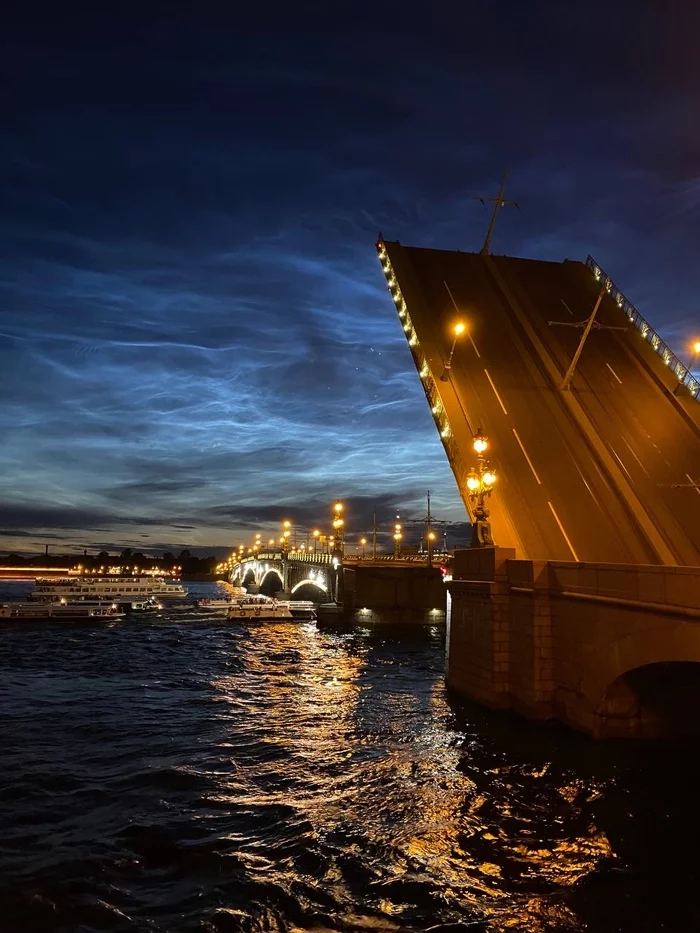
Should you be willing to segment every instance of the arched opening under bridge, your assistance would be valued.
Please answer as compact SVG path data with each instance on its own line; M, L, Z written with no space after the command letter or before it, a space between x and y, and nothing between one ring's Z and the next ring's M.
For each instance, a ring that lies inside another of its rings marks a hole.
M260 593L264 595L271 596L279 592L283 589L283 581L281 572L274 568L270 568L262 577L260 585Z
M309 579L305 579L298 582L292 589L292 598L300 600L309 600L317 603L325 601L328 597L326 588L317 582Z
M246 587L251 584L255 584L255 575L252 567L244 569L240 585Z
M700 734L700 717L697 712L700 707L700 662L678 661L665 661L644 665L626 672L615 680L607 689L597 710L599 737L673 738L682 736Z

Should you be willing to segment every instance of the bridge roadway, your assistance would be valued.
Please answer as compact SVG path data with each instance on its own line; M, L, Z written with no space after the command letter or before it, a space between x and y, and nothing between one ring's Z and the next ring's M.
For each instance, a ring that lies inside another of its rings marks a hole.
M549 325L549 321L579 322L589 317L601 288L589 269L577 262L554 263L405 247L380 240L378 250L418 368L467 508L465 477L474 460L471 448L472 435L480 426L490 440L489 458L498 471L497 487L490 501L494 536L499 545L515 547L519 558L700 566L700 489L670 487L700 479L700 405L683 386L673 395L677 380L607 293L600 305L598 320L626 330L592 330L567 393L558 388L582 334L582 329ZM448 382L439 380L452 342L452 327L459 318L467 324L468 334L457 343Z

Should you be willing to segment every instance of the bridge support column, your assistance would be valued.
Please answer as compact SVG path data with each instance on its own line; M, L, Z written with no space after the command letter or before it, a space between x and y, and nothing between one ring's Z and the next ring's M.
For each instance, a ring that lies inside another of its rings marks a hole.
M494 708L511 708L531 718L549 718L553 716L554 680L553 642L546 562L515 560L515 550L493 547L456 551L453 565L453 579L448 585L450 593L449 644L447 683L455 691Z
M282 563L282 589L280 596L285 599L291 598L292 594L291 571L291 566L289 560L283 558Z

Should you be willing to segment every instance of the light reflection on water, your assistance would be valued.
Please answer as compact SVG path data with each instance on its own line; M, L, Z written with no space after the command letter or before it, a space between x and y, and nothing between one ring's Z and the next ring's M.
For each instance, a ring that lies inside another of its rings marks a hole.
M450 700L443 687L443 633L439 628L321 629L314 623L247 626L168 609L161 618L106 626L9 626L0 633L1 772L0 907L11 930L109 930L458 929L504 931L659 930L646 880L665 876L654 848L657 819L671 815L663 789L669 760L683 763L689 787L696 776L689 748L598 745L559 728L532 725ZM650 850L640 856L639 838Z

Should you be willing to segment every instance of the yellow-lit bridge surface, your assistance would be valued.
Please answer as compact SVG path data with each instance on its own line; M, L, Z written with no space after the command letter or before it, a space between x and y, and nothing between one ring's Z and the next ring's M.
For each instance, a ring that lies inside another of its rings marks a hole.
M467 509L466 476L475 463L471 438L480 427L490 440L488 455L499 476L489 503L495 544L516 548L518 558L700 566L700 487L700 413L699 385L593 261L556 263L409 247L380 239L376 249L439 431ZM589 317L603 285L606 289L596 320L624 330L592 329L567 392L559 388L580 340L583 329L549 324L582 322ZM442 380L458 320L468 329L457 341L447 380Z

